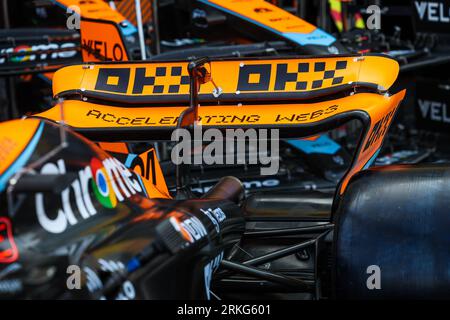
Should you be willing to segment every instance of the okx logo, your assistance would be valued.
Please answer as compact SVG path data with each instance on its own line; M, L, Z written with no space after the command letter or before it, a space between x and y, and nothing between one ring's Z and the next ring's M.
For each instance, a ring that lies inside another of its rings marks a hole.
M54 233L62 233L71 225L75 225L79 223L80 219L85 220L96 214L99 206L94 204L97 202L103 207L111 209L116 207L119 202L121 202L135 194L144 192L139 182L131 172L120 162L114 158L107 158L102 161L96 158L91 158L90 165L78 171L76 179L61 192L60 197L60 205L55 205L54 200L45 198L50 195L38 192L35 196L36 211L38 220L42 227L49 232ZM64 160L60 159L55 163L46 163L41 170L41 174L58 174L62 175L66 174L66 166Z

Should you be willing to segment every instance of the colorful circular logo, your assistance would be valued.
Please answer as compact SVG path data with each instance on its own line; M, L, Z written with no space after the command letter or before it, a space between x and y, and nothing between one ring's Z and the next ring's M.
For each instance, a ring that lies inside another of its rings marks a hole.
M31 59L31 55L28 53L31 53L33 51L31 47L24 45L14 48L14 53L26 53L22 56L16 56L11 58L11 61L14 62L23 62L28 61Z
M93 177L92 182L92 186L96 197L101 204L105 207L110 208L114 208L117 204L117 199L108 177L109 177L101 161L97 158L93 158L90 165Z

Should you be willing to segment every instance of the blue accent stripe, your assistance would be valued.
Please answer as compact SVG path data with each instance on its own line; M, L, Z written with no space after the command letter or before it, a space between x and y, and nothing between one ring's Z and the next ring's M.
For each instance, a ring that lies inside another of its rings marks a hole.
M121 31L124 36L128 36L137 32L137 28L130 22L127 20L125 20L119 24L120 29Z
M50 1L52 2L56 5L64 9L66 9L68 8L64 5L55 0Z
M327 46L336 41L336 39L322 30L317 28L309 34L303 33L283 33L259 22L251 19L240 14L236 12L225 8L213 3L207 0L196 0L202 3L206 4L231 15L236 16L253 24L257 25L262 28L274 33L283 38L287 39L300 45L300 46L311 45L320 45Z
M51 85L52 84L52 80L51 80L43 75L44 74L38 74L38 77L42 80L46 82L46 83Z
M44 122L41 122L33 137L28 144L24 150L14 162L10 166L0 177L0 192L4 190L10 178L21 168L22 168L31 156L37 145L42 134L44 126Z
M335 38L322 30L317 28L309 34L297 33L283 33L283 36L286 38L303 46L309 45L313 45L328 46L335 42L336 40Z
M373 163L377 157L380 152L381 148L377 150L374 154L368 161L365 165L362 170L368 169Z
M330 155L334 154L341 149L341 146L326 135L322 135L317 139L313 141L309 140L287 140L288 143L299 150L307 154L330 154Z
M130 168L133 161L138 155L134 154L128 154L127 158L125 162L125 166L128 168ZM146 190L145 186L142 181L142 179L140 175L136 174L136 175L141 186L144 191L145 194L148 198L148 194Z
M143 191L144 191L146 197L148 197L148 192L147 194L146 188L142 181L142 179L140 175L136 174L138 180L141 186Z
M128 168L130 168L131 165L133 161L137 156L136 154L128 154L127 158L125 162L125 166Z

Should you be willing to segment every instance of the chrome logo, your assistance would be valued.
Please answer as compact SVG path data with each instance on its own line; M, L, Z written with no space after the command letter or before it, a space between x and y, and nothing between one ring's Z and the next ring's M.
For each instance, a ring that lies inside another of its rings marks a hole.
M106 209L113 209L117 207L118 203L124 201L138 193L143 196L145 195L136 175L126 169L126 167L115 158L106 158L101 160L93 156L87 165L81 168L78 172L78 178L60 192L60 199L56 204L51 201L45 201L45 193L39 192L35 193L35 202L37 218L40 224L46 231L56 234L64 232L66 229L83 221ZM48 162L43 165L40 171L43 174L66 174L66 166L63 159L60 159L55 162ZM0 220L0 243L2 234ZM51 208L46 208L46 203L51 204ZM0 264L1 262L1 256L2 252L0 252ZM76 212L79 217L74 217Z
M0 58L0 64L4 64L6 62L19 63L35 61L44 61L50 59L63 59L72 58L77 55L76 44L72 43L65 43L61 44L55 43L48 43L44 44L39 44L31 46L27 45L21 45L14 47L4 48L0 49L0 54L7 56ZM75 48L71 51L58 51L61 49L66 49L69 48ZM14 54L12 57L8 57L8 54Z
M92 158L90 165L92 173L92 186L96 197L103 206L107 208L115 208L117 204L117 199L109 180L109 176L106 171L104 167L102 162L96 158Z
M14 49L14 53L22 53L23 51L24 55L22 56L16 56L11 58L11 61L14 62L23 62L31 60L31 55L29 54L33 52L33 50L30 46L22 45L23 46L19 46Z

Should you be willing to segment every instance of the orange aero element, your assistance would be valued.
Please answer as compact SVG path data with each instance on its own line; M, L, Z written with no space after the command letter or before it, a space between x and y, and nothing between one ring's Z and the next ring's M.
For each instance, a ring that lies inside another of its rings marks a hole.
M226 1L220 0L209 0L208 2L223 8L237 13L260 24L267 26L279 32L284 33L296 32L301 33L310 33L316 29L315 26L303 20L296 16L291 14L280 8L263 0L230 0Z
M22 153L25 148L26 148L36 132L40 123L39 119L30 119L25 121L20 119L18 120L13 120L1 123L0 126L0 175L2 175Z
M170 198L170 194L161 168L155 150L152 148L138 155L127 155L133 158L128 165L129 169L140 175L143 183L146 189L148 196L151 198L159 197L160 198Z
M91 20L81 19L81 34L82 56L84 62L111 61L128 61L129 57L117 24L109 21L95 20Z
M339 195L343 194L351 177L356 173L366 168L375 158L382 145L391 123L396 113L398 107L406 94L406 90L403 90L390 97L380 96L380 97L385 99L386 101L377 107L373 107L369 109L361 108L370 116L370 126L365 128L361 142L355 155L350 169L340 182Z
M345 117L349 120L355 118L362 121L365 129L361 142L349 172L341 182L340 195L344 191L351 176L365 167L380 148L398 106L405 94L404 90L392 96L382 95L371 93L360 93L338 99L323 102L303 104L284 104L233 106L199 106L199 113L200 122L204 128L216 127L272 127L281 128L285 127L298 128L305 126L318 125L326 121L330 121L329 130L334 127L332 122L339 117ZM185 107L149 107L133 108L130 114L130 108L113 107L77 101L65 101L64 106L65 122L76 129L106 129L119 130L132 127L140 129L158 128L175 129L178 118ZM58 121L61 113L59 105L37 116Z
M214 86L211 82L201 86L200 93L201 102L198 112L201 124L205 127L236 127L308 128L308 134L298 135L305 137L329 130L340 124L345 120L358 119L363 122L364 132L350 170L341 182L339 194L343 193L351 176L367 166L380 148L396 110L405 93L403 91L392 96L379 94L392 86L398 74L399 67L396 61L386 57L375 55L362 56L339 56L314 58L226 60L213 61L210 65L213 81L224 90L217 99L212 99ZM128 107L115 107L74 100L65 100L64 105L65 122L77 129L94 129L127 133L132 128L139 130L154 129L175 130L179 116L188 104L189 83L187 75L187 62L171 62L167 63L101 64L87 66L74 66L61 69L55 74L54 91L55 96L78 93L88 100L93 97L107 104L111 101ZM355 89L354 94L338 99L312 103L286 103L330 94L330 89L340 89L342 85L346 89ZM61 113L58 106L38 115L57 121ZM378 93L357 93L357 86L365 86L373 89ZM234 104L223 106L217 104L225 98ZM254 104L242 105L238 103L244 101L244 97ZM267 102L274 101L269 104L259 104L254 100ZM169 103L173 106L161 106L157 103ZM276 103L277 99L285 103Z
M129 168L142 176L143 182L147 189L149 197L156 197L156 195L151 192L152 188L148 186L154 186L158 191L159 198L162 194L166 199L171 197L158 159L155 151L152 149L139 155L138 157L142 162L142 166L135 164L134 167Z
M362 85L369 86L375 89L386 90L392 85L397 76L399 68L397 61L386 57L374 55L365 56L338 56L311 58L222 60L211 62L209 67L214 81L223 91L217 99L213 95L214 86L210 81L200 87L200 100L218 101L225 100L238 102L249 97L255 100L276 100L280 95L294 100L302 96L321 93L326 94L332 89L337 90L341 87L353 88ZM53 83L53 92L55 96L60 97L76 93L89 97L128 104L177 101L188 103L189 81L186 62L122 63L69 66L56 71Z
M118 153L126 154L129 153L127 144L123 142L99 142L98 144L101 149L107 151L107 152Z
M200 106L199 111L200 123L205 127L235 127L250 126L254 127L263 126L300 126L304 124L312 124L349 111L362 110L369 114L373 118L378 114L383 112L392 98L372 93L360 93L351 96L323 102L309 103L254 105ZM158 128L175 129L179 115L187 108L185 106L171 107L155 107L157 106L133 108L115 107L74 100L68 100L63 103L65 122L76 129L95 129L114 128L119 130L123 128ZM60 104L48 110L35 115L56 121L60 121Z
M139 155L133 154L129 151L127 143L123 142L99 142L98 145L103 150L111 153L115 156L120 154L122 158L131 158L128 168L141 176L145 188L149 197L161 197L168 198L170 195L155 151L153 147Z

